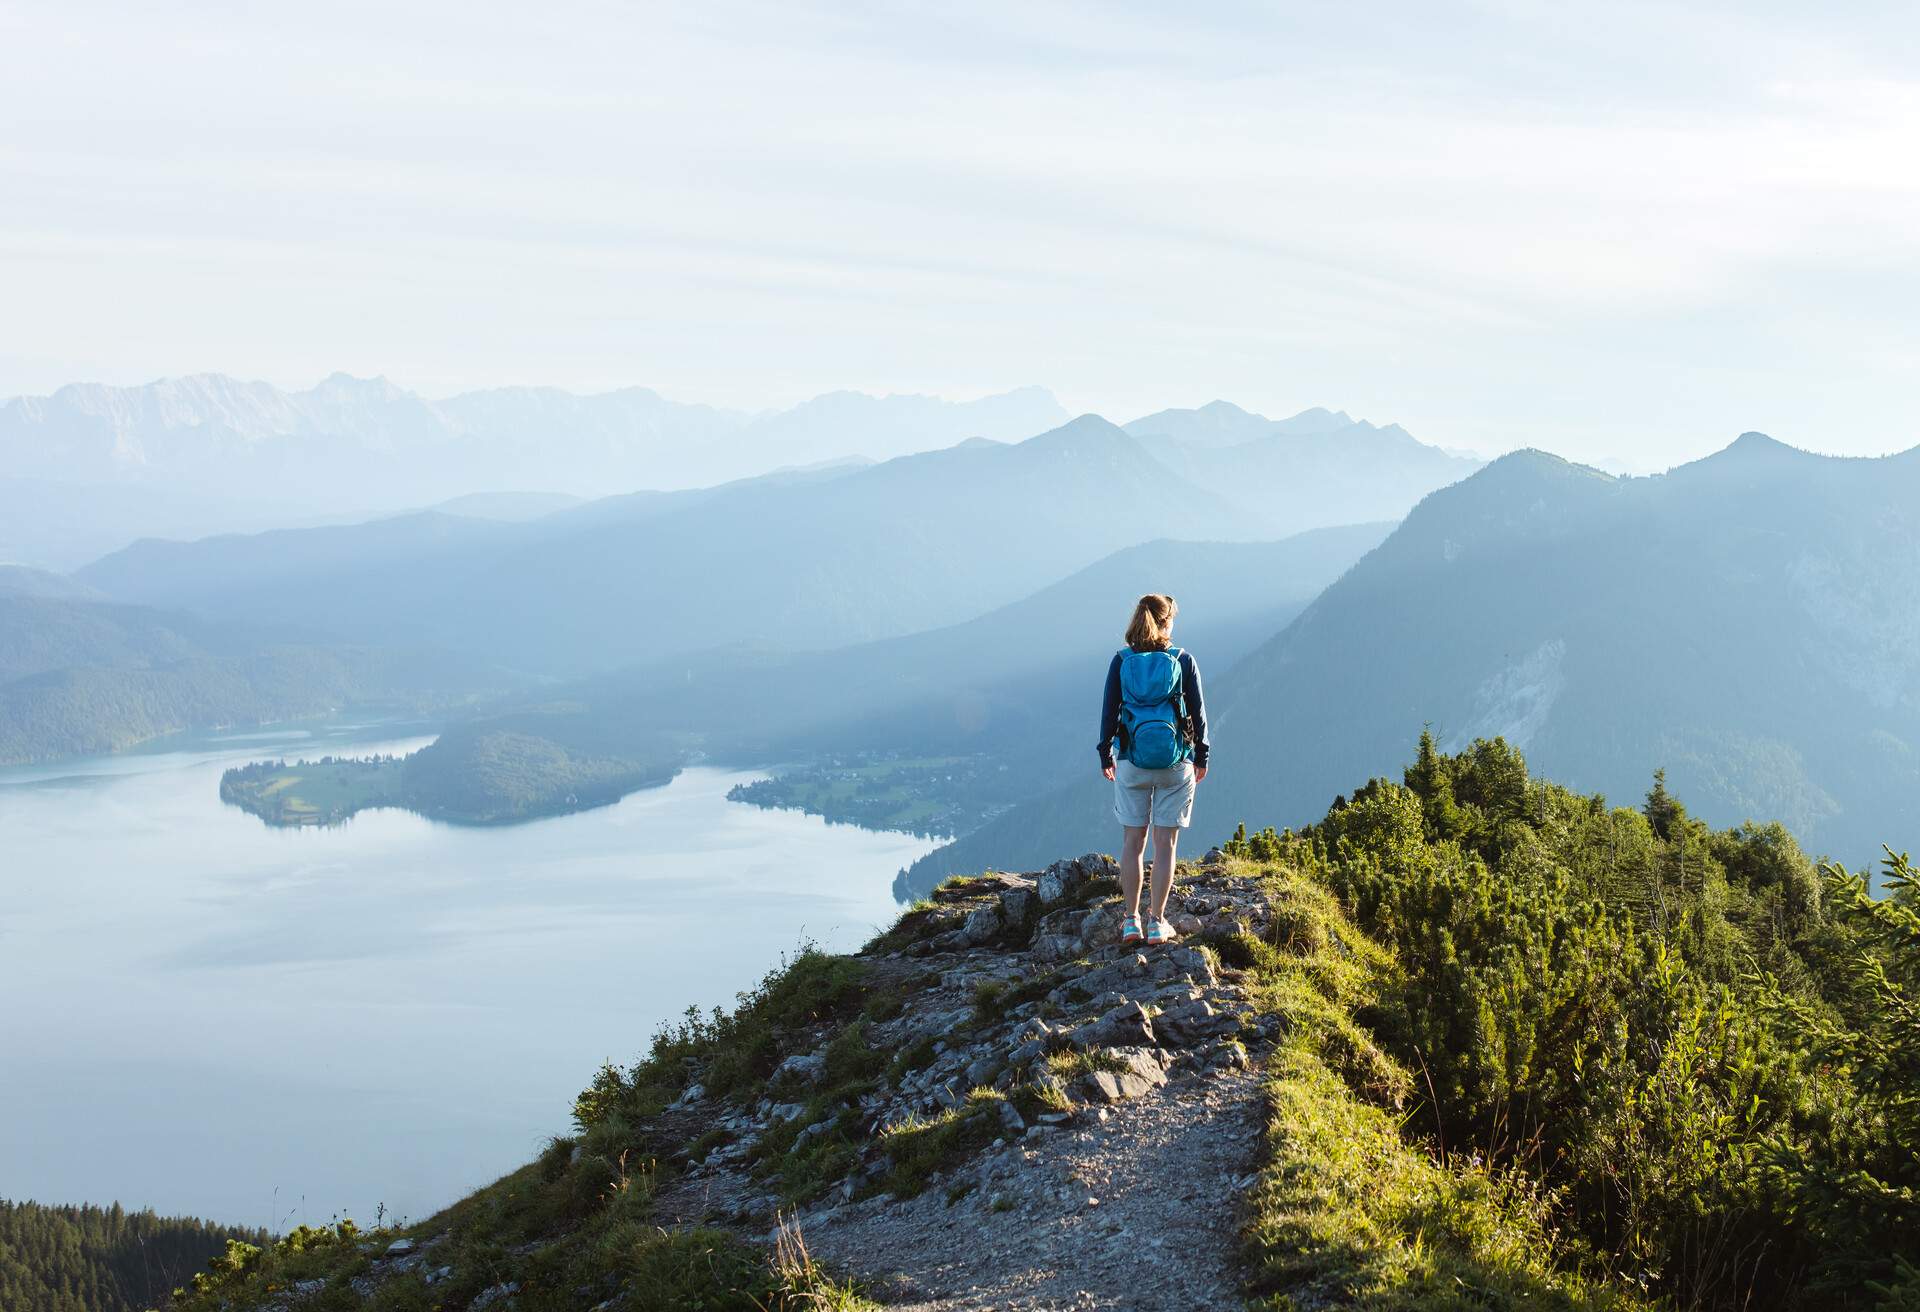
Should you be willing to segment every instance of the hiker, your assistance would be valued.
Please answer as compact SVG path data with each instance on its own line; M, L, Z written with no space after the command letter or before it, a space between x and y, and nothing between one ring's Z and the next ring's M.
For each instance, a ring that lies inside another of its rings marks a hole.
M1120 877L1126 902L1121 942L1162 945L1179 937L1165 918L1172 882L1179 831L1190 823L1197 782L1206 777L1209 748L1199 672L1191 654L1170 645L1171 626L1178 609L1172 596L1148 593L1138 599L1125 633L1127 645L1113 656L1105 682L1098 749L1104 776L1114 782L1114 811L1123 831ZM1140 917L1144 852L1149 826L1153 837L1152 885L1144 934Z

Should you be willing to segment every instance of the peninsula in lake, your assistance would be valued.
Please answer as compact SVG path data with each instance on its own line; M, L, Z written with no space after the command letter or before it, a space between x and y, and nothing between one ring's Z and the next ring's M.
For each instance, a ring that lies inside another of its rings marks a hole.
M473 825L510 823L608 804L635 790L669 783L679 769L678 755L646 759L576 754L550 740L502 729L453 730L423 749L406 756L382 755L363 758L324 756L315 761L261 761L226 770L220 780L220 798L278 827L339 824L361 811L385 806L412 810L431 819Z

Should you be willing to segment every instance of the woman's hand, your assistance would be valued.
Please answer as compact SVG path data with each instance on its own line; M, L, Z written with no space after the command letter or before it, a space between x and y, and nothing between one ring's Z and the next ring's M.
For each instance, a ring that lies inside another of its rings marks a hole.
M1111 765L1103 766L1102 773L1105 778L1110 781L1115 779L1115 767Z
M1208 772L1208 766L1196 766L1194 773L1196 783L1204 780Z

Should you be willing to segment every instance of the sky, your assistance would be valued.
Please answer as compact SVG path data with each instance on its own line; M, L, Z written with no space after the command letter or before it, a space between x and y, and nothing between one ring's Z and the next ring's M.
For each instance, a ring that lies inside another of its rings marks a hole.
M1909 4L1142 4L578 3L255 4L0 0L0 396L209 370L303 387L336 370L387 377L431 396L514 382L592 389L641 384L676 398L757 410L840 387L964 397L1034 383L1115 420L1219 397L1274 416L1325 404L1486 455L1522 445L1651 469L1706 453L1751 428L1810 449L1864 455L1920 445L1920 12Z

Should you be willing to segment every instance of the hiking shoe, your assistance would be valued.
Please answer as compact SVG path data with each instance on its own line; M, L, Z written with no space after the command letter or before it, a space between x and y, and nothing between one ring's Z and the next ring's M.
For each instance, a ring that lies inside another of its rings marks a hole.
M1170 924L1164 919L1149 917L1145 941L1150 946L1160 946L1176 940L1179 936Z
M1140 919L1136 916L1124 919L1121 927L1120 942L1124 945L1131 945L1140 943L1143 937Z

